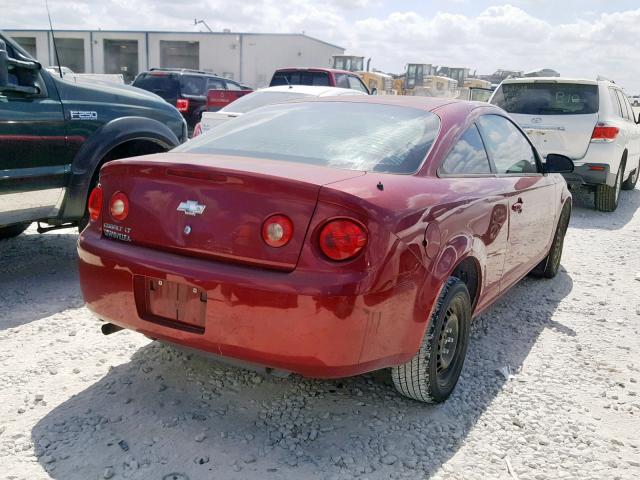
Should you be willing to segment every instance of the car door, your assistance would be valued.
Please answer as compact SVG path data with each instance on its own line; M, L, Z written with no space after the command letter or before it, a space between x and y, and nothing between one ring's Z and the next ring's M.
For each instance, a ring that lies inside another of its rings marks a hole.
M504 194L507 201L509 221L509 235L501 287L501 291L507 289L530 271L546 255L554 231L556 206L554 202L556 197L555 178L542 173L542 166L537 154L525 134L510 120L500 115L489 114L479 117L478 122L481 134L497 177L506 182Z
M39 74L38 85L39 93L31 94L8 90L0 91L0 225L31 221L54 216L63 194L65 183L72 159L67 146L67 138L63 109L55 85L48 72L42 70ZM16 51L7 43L7 52L9 57L16 58ZM23 59L23 55L19 55L18 59Z
M448 217L453 221L458 222L458 227L444 224L439 228L457 231L459 227L470 230L475 239L482 243L482 246L476 246L476 255L483 259L481 294L477 306L480 310L500 293L500 286L507 251L508 231L507 201L504 195L504 181L496 179L476 124L471 124L456 142L445 158L438 170L438 176L448 183L451 191L456 193L456 197L461 195L465 196L463 213L458 201L455 208L460 214Z

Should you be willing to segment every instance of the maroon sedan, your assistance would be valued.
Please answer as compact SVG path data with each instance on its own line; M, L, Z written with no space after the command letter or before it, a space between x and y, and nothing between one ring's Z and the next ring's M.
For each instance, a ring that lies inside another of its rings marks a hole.
M126 327L154 338L265 366L313 377L341 377L391 367L394 384L403 395L426 402L441 402L453 391L464 362L472 316L479 314L530 271L549 278L557 273L571 210L571 196L560 173L574 168L568 158L549 154L545 165L523 132L496 106L441 99L361 96L327 98L263 107L227 123L169 153L109 162L101 171L100 180L89 201L91 223L81 234L78 247L82 292L89 308L104 321L105 334Z

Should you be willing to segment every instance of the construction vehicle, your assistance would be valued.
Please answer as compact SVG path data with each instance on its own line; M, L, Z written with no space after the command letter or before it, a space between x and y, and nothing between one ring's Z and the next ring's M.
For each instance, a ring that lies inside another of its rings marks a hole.
M487 102L493 93L494 89L489 81L476 78L467 78L464 82L463 87L459 89L458 98L463 100Z
M403 94L408 95L414 95L413 90L417 87L425 87L427 83L427 77L431 76L436 74L436 67L430 64L408 64L405 69L405 73L403 89L404 90Z
M365 57L361 56L347 55L334 55L332 58L332 68L335 69L348 71L353 72L362 72L368 70L370 61L371 59L368 60L365 70L364 61Z
M392 76L381 72L374 72L365 71L361 72L357 72L360 76L370 92L375 93L378 95L394 95L398 94L398 91L394 89L394 84Z

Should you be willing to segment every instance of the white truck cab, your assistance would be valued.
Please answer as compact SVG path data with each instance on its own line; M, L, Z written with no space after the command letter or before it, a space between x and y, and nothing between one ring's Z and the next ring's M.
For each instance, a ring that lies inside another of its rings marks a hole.
M543 156L551 152L566 155L573 160L575 167L574 172L563 175L570 186L578 185L587 187L595 192L595 208L602 211L612 211L617 208L620 190L635 188L640 168L640 127L627 97L619 86L609 81L551 77L508 79L502 82L491 97L490 102L506 110L530 137Z

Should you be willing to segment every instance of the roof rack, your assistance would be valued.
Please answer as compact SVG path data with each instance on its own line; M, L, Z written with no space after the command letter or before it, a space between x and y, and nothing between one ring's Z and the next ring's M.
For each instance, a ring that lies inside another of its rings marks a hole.
M178 68L166 68L154 67L149 69L149 71L168 71L172 72L189 73L194 73L212 75L216 75L215 73L203 71L201 70L192 69Z

